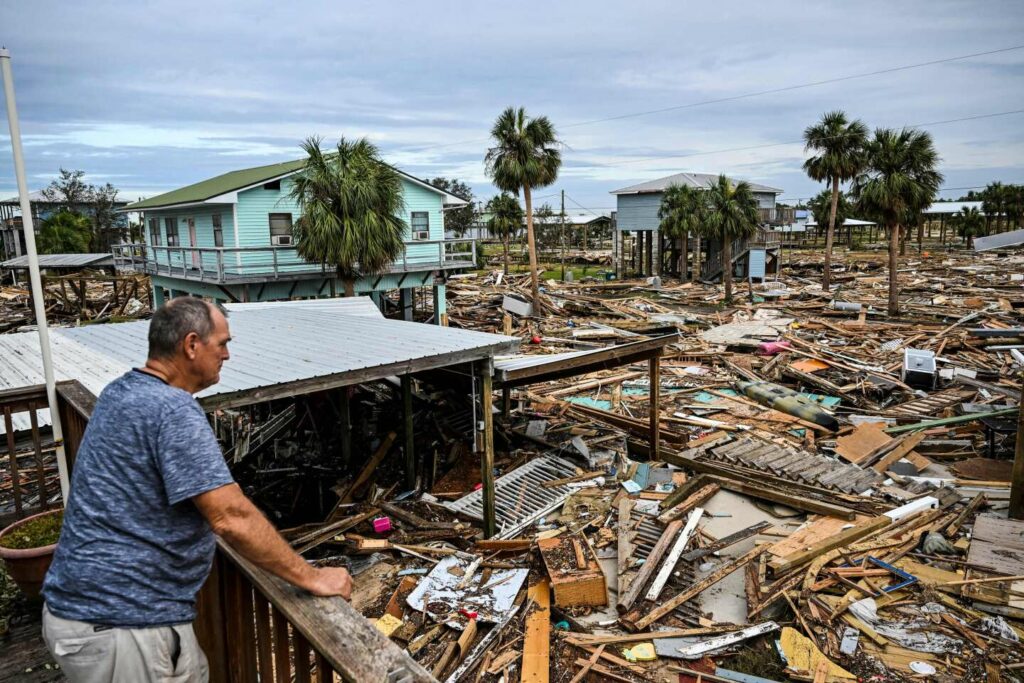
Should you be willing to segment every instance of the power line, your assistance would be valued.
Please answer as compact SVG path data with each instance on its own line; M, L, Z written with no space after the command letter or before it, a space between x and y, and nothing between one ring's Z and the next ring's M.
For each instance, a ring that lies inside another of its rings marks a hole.
M957 190L957 191L985 189L988 186L964 186L962 187L950 187L940 188L937 192L939 193ZM783 197L776 200L777 202L788 201L802 201L809 200L815 197Z
M594 163L592 166L607 167L652 161L666 160L708 155L741 151L747 151L803 143L803 139L789 141L698 152L684 154L642 158L605 163ZM905 125L906 128L919 128L953 123L974 120L1024 113L1024 109L977 115L952 119ZM829 136L825 139L844 137L846 134L835 136Z
M587 120L564 125L561 129L573 128L600 123L644 116L733 101L815 87L822 85L887 74L968 59L1024 49L1024 44L1008 47L956 56L912 64L886 68L873 71L831 78L719 98L698 101L656 109L622 114L598 119ZM409 148L397 148L402 151L423 151L474 143L487 142L490 138L483 138Z

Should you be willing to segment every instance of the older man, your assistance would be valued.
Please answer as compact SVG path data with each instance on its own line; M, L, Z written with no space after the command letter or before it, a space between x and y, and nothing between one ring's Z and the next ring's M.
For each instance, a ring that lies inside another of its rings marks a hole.
M144 367L130 371L107 386L100 395L78 454L60 540L44 586L43 634L49 648L70 682L206 681L208 667L193 630L195 595L209 574L217 534L251 562L316 595L350 597L351 579L343 568L314 568L296 554L233 481L206 416L192 395L218 382L221 366L228 359L229 327L222 310L195 298L176 298L157 311L150 322L148 359Z

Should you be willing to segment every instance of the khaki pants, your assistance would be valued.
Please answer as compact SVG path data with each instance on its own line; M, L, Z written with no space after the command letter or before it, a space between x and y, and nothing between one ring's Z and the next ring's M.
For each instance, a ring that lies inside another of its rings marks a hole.
M200 648L191 624L149 628L98 628L89 623L64 619L54 615L44 605L43 612L43 637L51 653L70 683L146 683L150 682L207 683L209 674L206 657Z

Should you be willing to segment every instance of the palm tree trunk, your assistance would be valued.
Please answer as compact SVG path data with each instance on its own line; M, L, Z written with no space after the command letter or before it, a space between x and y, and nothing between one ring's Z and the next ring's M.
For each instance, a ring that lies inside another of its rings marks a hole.
M725 304L731 303L733 286L732 276L731 251L731 241L728 237L724 237L722 244L722 259L723 279L725 287Z
M921 253L923 248L923 242L924 220L919 219L917 236L918 246L918 252Z
M688 231L683 231L681 239L681 247L678 259L679 280L685 280L687 275L688 253Z
M355 280L351 278L346 278L343 280L344 292L344 297L351 297L355 296Z
M506 278L509 274L509 236L507 230L503 238L503 245L504 267L504 274Z
M695 283L700 279L701 271L701 237L699 233L695 233L694 246L694 263L691 275L691 282Z
M833 245L839 190L839 178L837 176L833 178L833 183L831 196L829 221L826 236L826 240L822 284L823 291L827 293L830 289L831 269L831 257Z
M539 280L537 270L538 266L537 259L534 227L532 207L532 199L530 187L524 185L523 189L524 195L524 201L527 220L528 255L529 259L531 280L531 290L534 309L533 314L538 314L540 310Z
M898 281L897 274L897 264L901 230L898 222L891 229L890 235L889 254L889 286L888 309L889 315L895 317L899 315Z

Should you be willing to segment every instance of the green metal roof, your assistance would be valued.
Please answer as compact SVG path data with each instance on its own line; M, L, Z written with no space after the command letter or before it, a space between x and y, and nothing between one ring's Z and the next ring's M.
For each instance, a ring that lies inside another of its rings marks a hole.
M304 167L306 159L292 161L234 171L128 205L122 210L133 211L166 207L203 202L211 198L297 171Z

